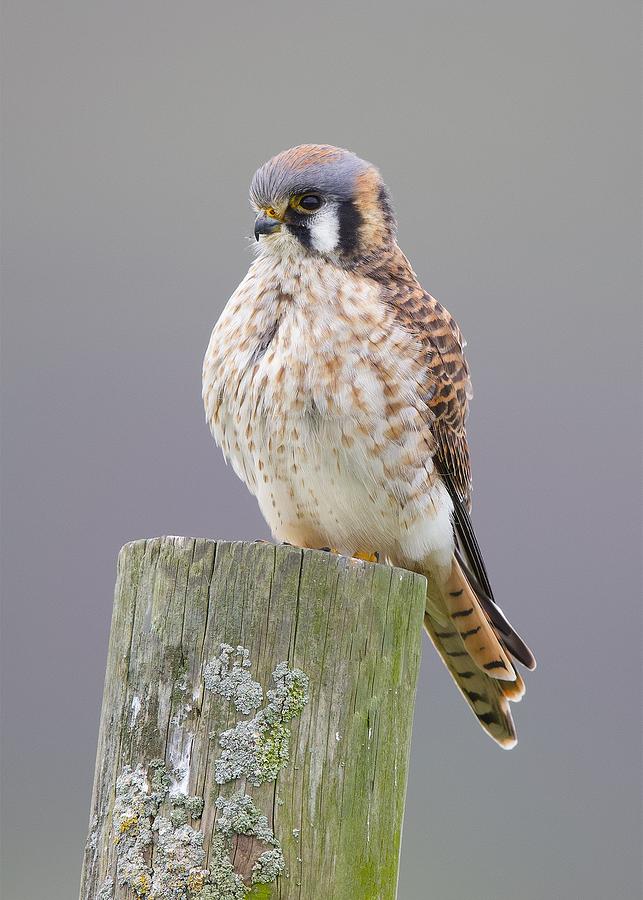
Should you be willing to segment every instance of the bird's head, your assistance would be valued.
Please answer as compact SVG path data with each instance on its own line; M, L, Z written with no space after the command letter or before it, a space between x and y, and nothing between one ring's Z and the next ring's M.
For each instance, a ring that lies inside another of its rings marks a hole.
M254 175L250 190L250 200L258 215L255 224L255 236L263 252L282 253L293 241L306 252L327 256L348 267L380 252L395 241L395 221L388 192L377 169L349 151L331 146L310 144L298 146L280 153L264 164Z

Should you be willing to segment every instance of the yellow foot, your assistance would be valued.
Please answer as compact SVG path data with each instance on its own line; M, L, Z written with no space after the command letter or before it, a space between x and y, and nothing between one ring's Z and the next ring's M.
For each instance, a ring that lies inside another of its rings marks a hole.
M367 562L374 563L379 562L379 553L375 551L376 552L370 553L362 552L358 552L354 554L353 558L359 559Z
M341 555L339 550L337 548L329 547L320 547L319 550L337 555Z

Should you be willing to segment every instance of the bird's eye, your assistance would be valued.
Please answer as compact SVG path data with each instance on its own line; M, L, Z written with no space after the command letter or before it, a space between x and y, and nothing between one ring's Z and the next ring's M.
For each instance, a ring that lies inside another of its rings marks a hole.
M303 209L309 212L319 209L322 204L322 200L318 195L312 194L305 194L299 199L298 206Z

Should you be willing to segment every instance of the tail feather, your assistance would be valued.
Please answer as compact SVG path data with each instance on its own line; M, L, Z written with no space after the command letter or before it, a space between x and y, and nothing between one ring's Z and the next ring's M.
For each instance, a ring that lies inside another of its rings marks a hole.
M516 734L508 703L520 701L525 692L524 683L509 655L529 669L537 667L534 655L509 622L495 601L484 561L469 515L468 503L450 469L437 457L438 470L452 500L455 545L453 563L446 590L439 590L426 571L430 587L425 616L425 627L462 694L483 727L501 746L508 748L515 746ZM463 628L461 624L469 619L472 628ZM490 647L496 655L489 658ZM445 612L449 620L444 624Z
M515 682L502 681L499 686L506 698L511 702L519 702L525 694L525 685L521 676L517 672Z
M489 591L481 584L480 580L468 565L457 545L455 551L455 559L477 597L480 605L496 631L501 637L503 643L512 655L528 669L532 670L536 668L536 661L532 652L507 619L503 611L496 603Z
M465 643L458 630L452 623L445 629L436 623L427 612L424 618L424 626L461 693L484 730L503 748L510 749L516 745L517 737L505 690L515 689L516 682L502 681L487 674L475 664Z
M520 701L525 692L525 685L510 658L509 653L531 668L536 664L532 654L507 621L500 609L481 587L480 583L470 572L464 560L457 553L453 559L450 575L438 591L435 582L429 593L424 621L425 628L461 693L483 728L501 746L508 749L516 745L517 739L509 703Z
M502 643L482 608L477 597L457 561L454 557L450 575L444 587L444 601L450 617L464 643L467 651L477 666L488 675L499 680L515 681L516 673Z

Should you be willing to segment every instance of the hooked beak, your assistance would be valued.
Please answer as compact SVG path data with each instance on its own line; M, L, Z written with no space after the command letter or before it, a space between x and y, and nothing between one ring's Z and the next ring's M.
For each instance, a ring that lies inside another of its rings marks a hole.
M254 231L255 238L258 242L260 236L272 234L280 230L282 223L281 221L262 212L257 217L255 222Z

